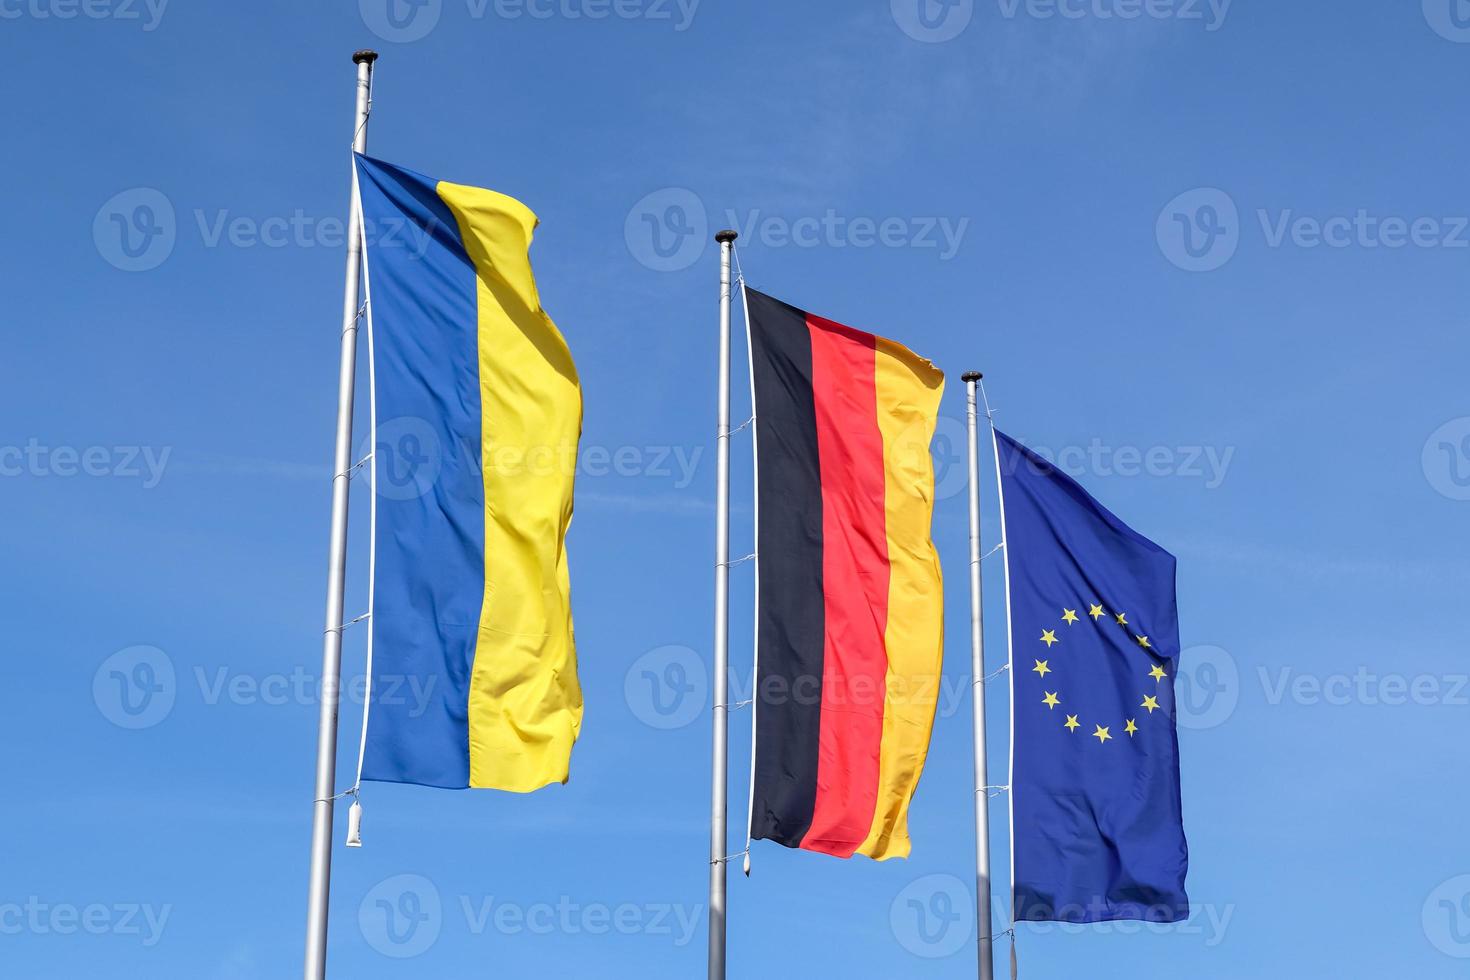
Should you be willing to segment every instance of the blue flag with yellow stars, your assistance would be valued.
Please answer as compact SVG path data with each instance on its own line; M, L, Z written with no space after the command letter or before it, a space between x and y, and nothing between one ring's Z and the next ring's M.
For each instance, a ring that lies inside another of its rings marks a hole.
M1122 919L1174 922L1189 917L1185 880L1189 855L1182 825L1174 682L1180 654L1175 589L1176 558L1120 521L1070 477L998 430L995 436L1001 490L1013 667L1013 750L1012 771L1014 914L1017 921L1095 922Z

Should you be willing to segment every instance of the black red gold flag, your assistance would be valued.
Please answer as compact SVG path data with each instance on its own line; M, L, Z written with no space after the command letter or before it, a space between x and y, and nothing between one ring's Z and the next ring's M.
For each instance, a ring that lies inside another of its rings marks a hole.
M898 343L827 320L747 288L757 440L758 572L756 736L751 808L751 837L842 857L859 853L878 860L909 855L907 813L927 755L942 662L943 620L941 569L930 536L934 483L930 449L944 380L940 370Z

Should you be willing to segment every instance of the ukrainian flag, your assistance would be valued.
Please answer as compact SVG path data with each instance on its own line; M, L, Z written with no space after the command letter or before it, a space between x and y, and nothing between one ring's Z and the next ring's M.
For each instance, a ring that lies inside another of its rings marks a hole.
M362 763L364 779L455 788L492 788L525 793L566 779L584 708L576 668L565 539L572 514L574 475L582 412L579 378L563 337L541 306L528 254L537 218L524 204L490 190L444 182L359 155L356 168L367 241L366 268L371 317L375 398L376 549L373 588L371 692Z

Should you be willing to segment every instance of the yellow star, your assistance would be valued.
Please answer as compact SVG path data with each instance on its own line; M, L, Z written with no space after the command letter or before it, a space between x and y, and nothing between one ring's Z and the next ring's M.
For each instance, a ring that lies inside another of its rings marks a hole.
M1063 621L1069 625L1077 622L1078 618L1075 610L1069 609L1064 609L1063 614Z
M1119 613L1115 615L1116 620L1119 625L1128 625L1125 613Z
M1155 665L1150 672L1150 676L1157 681L1161 681L1166 675L1164 670L1160 665Z
M1049 667L1049 661L1035 660L1036 665L1032 670L1043 677L1052 670Z
M1108 727L1100 726L1095 726L1096 730L1093 737L1097 737L1101 745L1111 738Z
M1125 729L1125 733L1132 737L1138 730L1138 729L1133 719L1128 719Z
M1053 692L1046 692L1046 695L1043 700L1043 703L1051 709L1053 709L1060 703L1057 694Z
M1081 726L1075 715L1068 715L1064 725L1070 732Z
M1136 638L1141 647L1145 649L1151 649L1151 645L1148 636L1136 636Z
M1053 630L1044 630L1040 640L1050 647L1059 641L1057 639Z
M1149 713L1152 714L1154 710L1160 707L1156 697L1152 696L1146 696L1140 706L1148 709Z
M1091 604L1088 613L1096 622L1104 613L1102 606L1097 604Z

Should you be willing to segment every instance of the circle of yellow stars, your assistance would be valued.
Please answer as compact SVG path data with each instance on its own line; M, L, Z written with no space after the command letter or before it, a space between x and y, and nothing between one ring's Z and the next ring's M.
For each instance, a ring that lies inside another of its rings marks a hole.
M1107 613L1100 603L1088 602L1086 614L1095 624L1110 615L1116 625L1131 630L1126 612ZM1056 633L1066 631L1059 626L1057 629L1043 629L1038 641L1049 651L1062 641ZM1112 726L1094 725L1094 732L1088 737L1097 739L1101 746L1114 739ZM1138 707L1151 715L1162 707L1156 694L1145 693ZM1043 680L1053 671L1049 659L1034 659L1033 671ZM1054 711L1063 703L1057 691L1045 691L1042 703L1050 711ZM1077 610L1063 607L1060 620L1065 628L1081 622ZM1084 727L1078 716L1064 712L1063 727L1072 734ZM1168 674L1160 664L1154 664L1147 674L1158 686ZM1133 632L1134 640L1142 649L1152 652L1153 648L1149 636ZM1136 717L1127 719L1122 731L1131 739L1139 730Z

